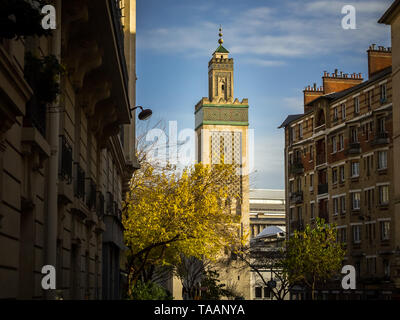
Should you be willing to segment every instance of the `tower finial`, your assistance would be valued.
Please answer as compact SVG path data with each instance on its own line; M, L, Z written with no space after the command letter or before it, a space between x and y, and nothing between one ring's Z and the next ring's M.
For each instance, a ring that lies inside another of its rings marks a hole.
M221 46L223 43L222 35L223 36L222 30L222 26L220 24L219 33L219 37L220 37L218 41L218 42Z

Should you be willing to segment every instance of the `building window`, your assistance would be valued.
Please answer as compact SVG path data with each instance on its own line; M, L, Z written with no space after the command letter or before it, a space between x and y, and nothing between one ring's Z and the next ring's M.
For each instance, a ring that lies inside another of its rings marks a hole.
M339 169L340 177L340 181L341 183L345 181L345 168L344 166L340 166Z
M358 131L356 127L351 127L350 131L351 130L350 134L351 132L351 135L350 140L351 138L351 143L357 143L358 141Z
M264 298L268 298L270 299L271 297L271 293L272 295L271 289L268 287L264 287Z
M333 120L336 121L338 120L338 110L336 106L334 109L334 113Z
M377 128L379 133L384 133L385 131L385 117L381 117L377 120L378 124L378 128Z
M387 185L383 186L379 186L379 201L380 205L387 205L389 202L389 186Z
M340 198L341 206L341 212L343 215L346 211L346 201L345 196L341 196Z
M378 154L378 169L386 169L387 167L387 151L379 151Z
M386 102L387 96L387 89L386 84L382 84L380 87L380 102L382 103Z
M360 110L359 97L355 97L354 100L354 110L355 114L359 114Z
M382 241L389 240L390 238L390 221L381 221L380 223L381 235L381 239Z
M293 216L294 208L290 208L289 217L290 221L293 221Z
M368 274L375 274L376 272L376 258L374 257L372 258L367 258L366 260L367 266L367 270Z
M383 261L383 268L385 277L390 277L390 265L389 260L385 259Z
M346 228L341 228L340 231L340 238L342 243L346 243L347 241L347 228L345 227Z
M352 209L355 210L359 210L360 208L360 192L353 192L352 194L351 192L352 200Z
M344 148L344 136L345 135L341 134L339 136L339 151L343 150Z
M255 287L255 297L258 298L262 298L262 287Z
M314 155L314 153L313 150L314 152L313 147L311 144L310 149L310 161L313 161Z
M343 104L341 106L342 119L344 120L346 117L346 106L347 105Z
M361 226L359 225L354 225L356 226L352 226L353 234L353 243L357 243L356 244L361 242Z
M303 128L302 124L297 125L299 126L299 138L302 138L303 136Z
M359 177L359 162L352 162L351 165L351 175L352 179L354 177Z
M338 208L339 204L339 200L338 198L334 198L333 201L333 211L334 215L337 215L339 210Z
M337 151L337 145L336 136L335 136L333 137L332 138L332 153L336 153Z
M313 189L313 186L314 174L310 174L310 189Z
M333 184L337 184L338 180L338 175L337 168L333 168L332 171L332 182Z
M314 219L315 217L315 203L311 203L310 206L310 211L311 219Z
M294 191L294 182L292 179L289 183L289 190L292 194Z

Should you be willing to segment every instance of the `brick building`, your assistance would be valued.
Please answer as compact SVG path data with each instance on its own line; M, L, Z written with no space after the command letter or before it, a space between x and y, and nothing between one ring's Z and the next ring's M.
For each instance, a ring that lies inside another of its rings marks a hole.
M302 230L306 224L313 224L316 217L324 218L326 222L336 224L338 229L338 240L345 244L346 254L344 264L354 265L357 273L357 291L352 293L357 297L386 298L399 294L400 282L400 265L396 259L400 255L399 246L400 242L399 233L395 231L396 216L394 211L393 190L394 179L393 168L393 153L392 58L391 48L372 45L368 50L368 80L364 81L361 74L345 74L336 70L332 73L324 72L322 79L323 87L309 86L304 90L304 113L288 116L281 126L285 129L285 178L287 222L287 236L293 234L294 230ZM334 291L334 296L341 291Z

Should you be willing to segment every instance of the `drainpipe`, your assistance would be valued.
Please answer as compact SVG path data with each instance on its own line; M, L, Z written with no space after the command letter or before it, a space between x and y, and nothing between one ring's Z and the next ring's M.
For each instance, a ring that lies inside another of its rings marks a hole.
M50 145L51 154L49 159L47 185L47 198L48 202L47 211L46 232L45 247L46 245L45 258L45 264L54 266L56 269L57 253L57 241L58 219L58 165L59 133L59 113L60 101L59 96L54 103L49 107L48 116L49 129L47 133L47 137ZM58 59L60 62L61 56L61 10L62 0L55 0L56 18L56 30L53 31L52 42L52 52ZM56 290L45 290L45 296L47 300L54 300L56 296Z

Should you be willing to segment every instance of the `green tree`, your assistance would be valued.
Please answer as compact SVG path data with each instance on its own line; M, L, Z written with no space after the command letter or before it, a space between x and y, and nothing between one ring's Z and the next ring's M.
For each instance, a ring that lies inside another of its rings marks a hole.
M315 288L317 283L328 280L339 274L345 253L341 243L337 241L337 230L335 225L326 224L324 220L317 218L314 226L307 225L304 231L300 232L295 231L293 236L287 241L286 250L286 257L284 263L285 268L288 273L290 283L303 283L311 289L312 299L315 300Z

